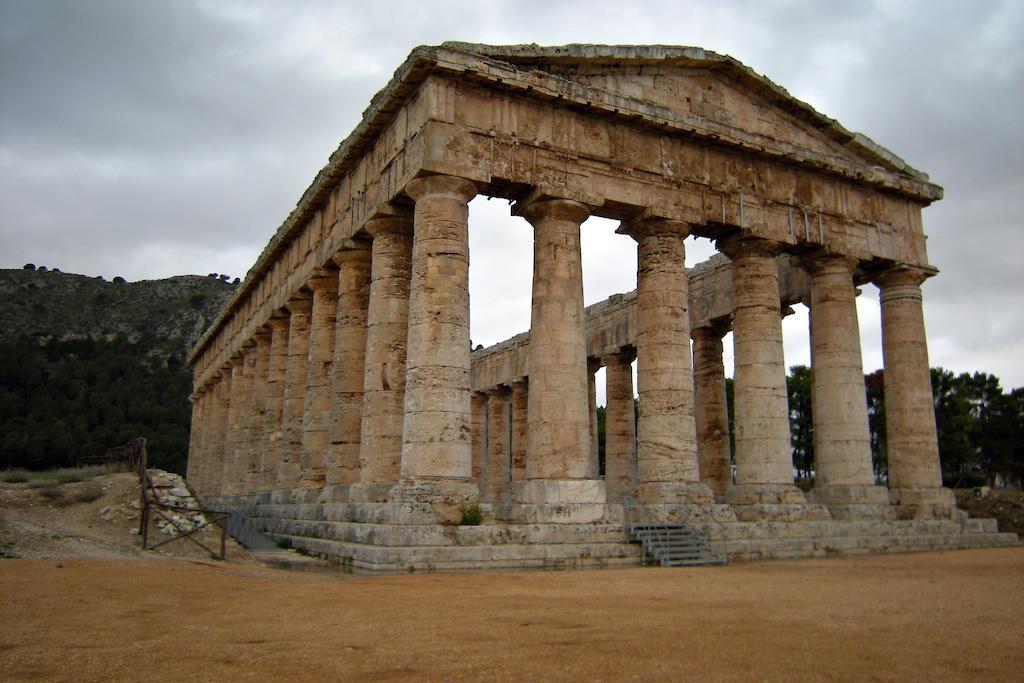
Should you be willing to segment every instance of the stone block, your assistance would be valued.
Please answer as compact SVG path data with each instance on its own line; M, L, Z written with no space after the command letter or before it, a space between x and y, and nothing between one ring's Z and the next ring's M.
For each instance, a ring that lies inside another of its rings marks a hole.
M525 505L546 505L585 504L604 505L607 500L606 490L604 481L599 479L533 479L514 483L515 491L515 500Z

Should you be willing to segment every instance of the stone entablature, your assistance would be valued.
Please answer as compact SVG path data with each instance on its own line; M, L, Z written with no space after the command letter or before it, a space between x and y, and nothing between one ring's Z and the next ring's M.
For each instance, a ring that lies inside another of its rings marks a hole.
M420 557L416 538L432 538L479 502L487 523L517 535L525 525L554 525L553 537L566 538L567 524L587 527L602 537L634 513L662 521L700 520L702 524L799 523L835 536L845 521L905 517L958 519L949 490L941 489L919 285L937 271L928 264L920 212L943 193L921 173L859 134L851 133L732 59L694 48L579 46L553 48L448 44L415 50L316 178L189 359L195 371L189 478L202 495L224 505L315 506L298 514L353 516L343 535L368 557ZM469 337L469 203L477 193L507 198L534 231L531 332L471 353ZM797 301L810 304L818 483L807 496L793 485L781 319ZM892 489L876 486L871 475L855 299L858 285L871 281L880 286ZM616 219L637 250L637 290L583 308L580 226L590 215ZM735 352L735 454L730 453L721 340L731 328ZM608 418L605 467L599 468L595 372L607 367ZM683 239L689 235L711 238L722 253L686 272ZM633 423L632 360L637 362L638 419ZM459 532L460 542L494 534ZM559 551L586 557L592 547Z
M593 215L622 219L642 210L695 225L694 234L715 237L728 225L787 243L822 245L867 261L876 258L927 266L920 208L941 197L941 190L892 154L820 114L730 58L695 48L574 47L509 50L447 43L439 48L418 48L377 96L355 131L342 143L265 249L222 314L190 356L201 386L274 309L362 230L367 220L403 194L404 186L419 173L445 173L475 181L483 194L516 198L528 187L551 187L557 195L587 203ZM517 68L506 52L535 63L549 56L559 65L592 55L599 63L654 62L684 75L673 78L646 73L635 76L647 85L631 86L624 77L606 79L605 87L583 84L564 76ZM654 104L648 99L662 81L667 92L679 91L672 83L704 68L711 101L721 96L721 104L694 113ZM751 108L773 112L780 123L751 137L734 121L717 121L714 114L724 110L726 88L732 101L744 94ZM781 124L804 132L786 141Z
M587 357L597 359L628 347L636 347L636 290L615 295L585 308ZM723 255L716 255L688 270L690 323L692 330L724 321L728 325L732 315L732 279L731 262ZM474 350L472 357L472 387L474 391L482 391L529 375L529 336L526 332L485 348ZM807 273L794 263L795 257L787 254L778 258L780 305L784 308L810 299Z

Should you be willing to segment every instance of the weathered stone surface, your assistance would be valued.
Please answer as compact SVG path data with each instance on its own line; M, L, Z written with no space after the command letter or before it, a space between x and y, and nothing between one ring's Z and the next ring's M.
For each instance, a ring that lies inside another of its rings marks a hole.
M694 368L694 407L700 477L716 496L723 496L732 482L732 471L722 338L728 330L728 325L720 323L692 329Z
M289 324L288 353L283 394L282 440L280 457L277 467L277 488L293 488L299 484L301 477L301 461L303 424L310 329L310 318L313 302L309 292L302 291L287 302L290 313Z
M360 480L359 456L364 394L364 380L367 339L367 314L369 303L371 275L371 256L369 243L355 241L351 247L338 252L331 258L338 269L338 287L336 307L336 325L331 374L331 400L330 443L328 447L326 481L327 485L350 484Z
M307 285L312 293L312 306L310 316L310 328L304 396L300 486L320 488L325 485L327 477L327 454L330 441L331 411L332 400L331 391L332 364L334 353L338 283L337 273L329 269L316 270Z
M450 44L416 50L331 159L189 359L195 369L190 475L210 500L253 510L279 538L368 567L560 566L637 560L636 549L601 536L633 514L702 529L734 557L781 557L1003 543L990 529L966 525L939 477L919 285L929 273L920 210L942 193L922 174L865 138L852 134L733 60L690 48L578 46L558 48ZM531 331L470 355L467 202L478 192L511 200L535 230ZM797 300L810 303L817 486L807 499L793 484L780 316ZM891 491L873 485L854 288L874 277L881 288ZM638 289L583 309L579 226L590 214L616 219L638 243ZM731 324L735 351L735 484L730 461L721 342ZM595 371L605 364L608 390L605 479L598 479ZM684 235L715 238L724 253L688 271L684 268ZM631 350L638 356L639 426L633 427Z
M636 433L633 399L632 362L634 353L630 350L604 356L603 361L606 371L606 410L605 479L608 499L611 501L635 497L637 484Z
M409 285L412 242L412 221L409 216L393 215L373 219L367 225L367 232L373 237L371 282L369 295L359 462L360 483L391 485L397 482L400 468L406 357Z
M590 457L591 445L588 389L584 334L582 273L580 250L580 225L588 215L585 207L576 202L538 197L525 202L516 210L534 226L534 258L530 356L531 379L528 400L528 432L526 479L593 479L597 473Z
M408 349L401 462L402 479L424 479L469 482L472 474L470 427L470 382L468 202L477 192L475 185L461 178L437 175L416 178L405 189L415 201L414 232L408 326Z

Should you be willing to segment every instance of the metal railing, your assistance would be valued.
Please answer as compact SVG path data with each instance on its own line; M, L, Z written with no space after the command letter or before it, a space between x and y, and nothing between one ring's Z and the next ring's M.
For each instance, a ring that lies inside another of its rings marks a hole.
M140 484L140 495L141 509L139 533L142 539L143 550L152 550L177 540L187 539L209 553L213 559L226 560L226 541L227 513L207 509L201 506L192 507L179 505L162 500L158 489L154 484L147 467L146 440L141 437L128 444L112 451L137 468ZM154 518L161 519L173 529L171 537L149 545L149 531L150 523ZM197 532L216 525L220 530L219 553L215 551L193 536ZM202 521L198 523L191 523L187 526L174 517L174 512L181 512L202 515ZM195 495L189 488L189 492L195 501Z

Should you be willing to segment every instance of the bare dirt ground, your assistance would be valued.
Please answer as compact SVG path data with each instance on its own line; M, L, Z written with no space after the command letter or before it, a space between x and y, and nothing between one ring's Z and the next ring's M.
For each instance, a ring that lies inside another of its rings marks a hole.
M0 557L17 558L77 557L84 558L150 558L154 557L209 558L210 554L187 540L174 541L155 550L142 551L138 531L140 512L138 476L131 473L119 473L93 477L84 481L47 485L43 482L10 483L0 482ZM220 539L219 528L212 527L196 534L196 538L210 548L219 549ZM241 560L249 558L245 549L228 539L228 556ZM169 537L151 524L151 545Z
M893 680L1021 680L1024 662L1024 548L1007 549L744 564L717 568L671 569L642 568L606 571L354 576L276 571L244 562L196 560L0 559L0 678L7 680L447 680Z
M135 534L137 485L129 474L61 485L61 495L25 484L0 484L0 558L0 577L0 679L21 681L172 680L577 680L600 681L641 680L1024 680L1024 548L742 564L713 568L372 576L280 571L263 567L239 546L230 545L227 562L212 562L202 550L180 540L153 552L140 550Z

